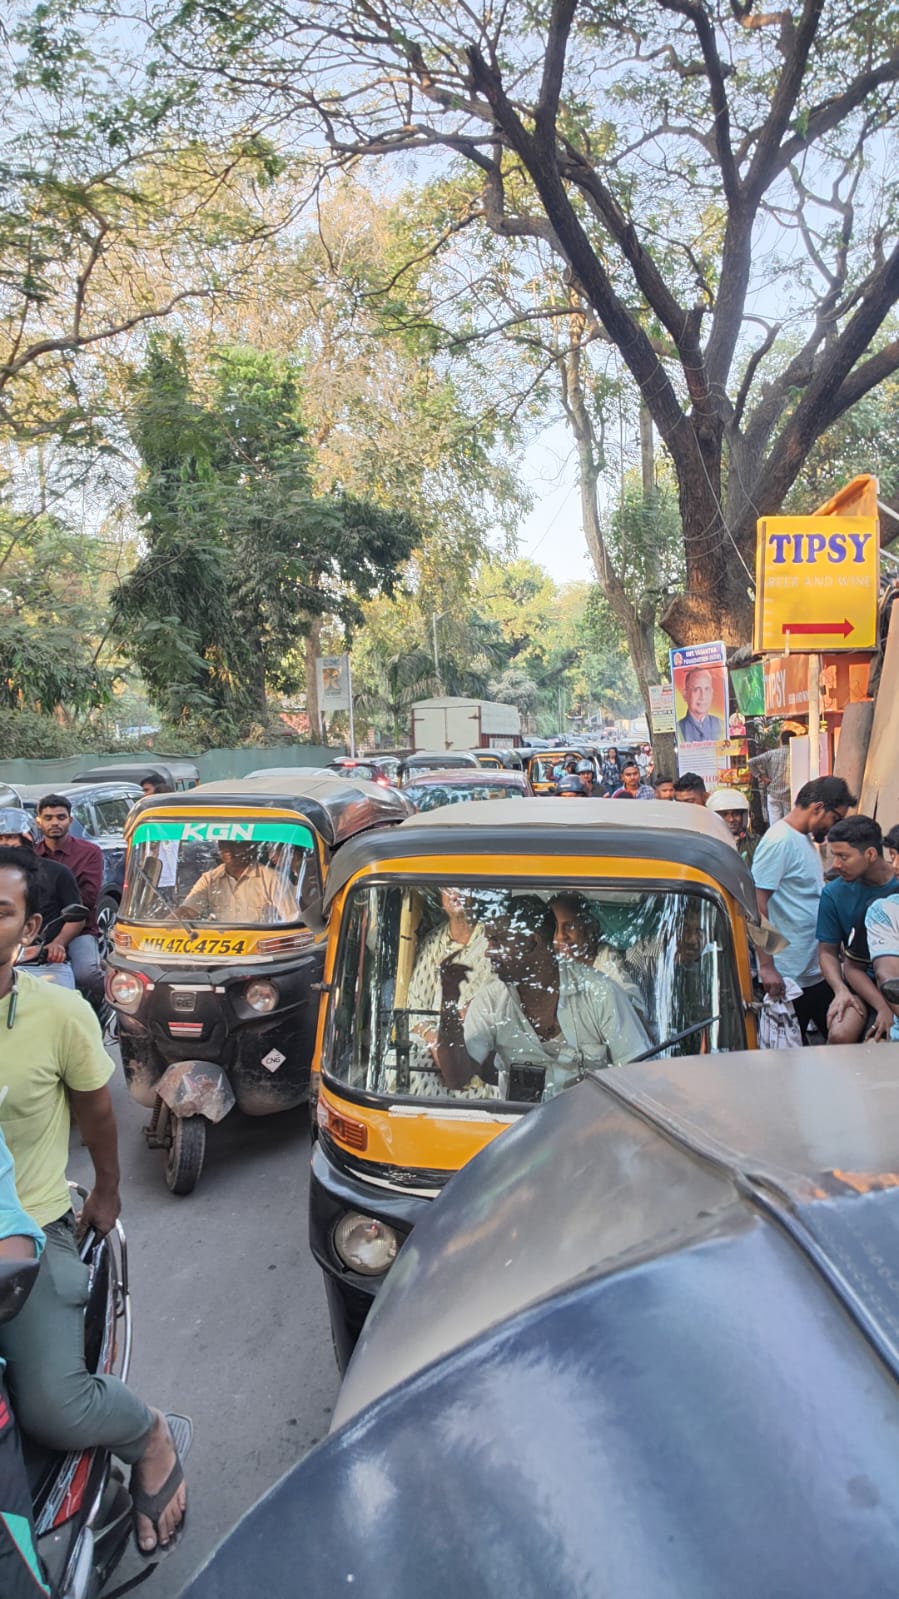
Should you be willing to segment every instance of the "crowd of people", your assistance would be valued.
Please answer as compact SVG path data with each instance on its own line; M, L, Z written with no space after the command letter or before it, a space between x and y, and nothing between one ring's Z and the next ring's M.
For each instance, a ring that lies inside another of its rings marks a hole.
M752 866L760 913L787 942L779 954L759 956L759 980L768 998L791 1004L804 1042L812 1029L831 1045L899 1037L899 874L899 826L884 835L878 821L861 813L849 814L857 801L842 778L829 776L804 784L782 817L771 825L755 850ZM819 845L828 845L829 867L827 881Z

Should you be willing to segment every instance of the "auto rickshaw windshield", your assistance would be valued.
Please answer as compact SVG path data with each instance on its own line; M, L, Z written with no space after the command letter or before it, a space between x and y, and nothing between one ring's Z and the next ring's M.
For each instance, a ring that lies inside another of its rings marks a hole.
M692 1053L745 1047L745 1032L735 959L725 908L713 898L684 890L609 885L574 888L523 885L491 890L458 883L408 886L396 884L356 887L345 906L322 1069L354 1090L393 1098L525 1101L544 1100L591 1069L621 1064L687 1033L663 1053Z
M310 828L299 823L261 819L142 820L135 829L126 866L126 881L120 913L121 919L139 922L173 921L233 926L293 923L303 919L304 910L321 892L314 836Z

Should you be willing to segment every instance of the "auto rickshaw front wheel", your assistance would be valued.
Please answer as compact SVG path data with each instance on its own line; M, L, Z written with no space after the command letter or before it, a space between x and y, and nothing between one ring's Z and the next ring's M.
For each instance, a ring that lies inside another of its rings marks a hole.
M161 1100L157 1100L152 1126L151 1146L161 1148L163 1152L166 1185L173 1194L183 1196L192 1192L202 1172L205 1156L206 1134L206 1121L200 1114L187 1117L176 1117Z

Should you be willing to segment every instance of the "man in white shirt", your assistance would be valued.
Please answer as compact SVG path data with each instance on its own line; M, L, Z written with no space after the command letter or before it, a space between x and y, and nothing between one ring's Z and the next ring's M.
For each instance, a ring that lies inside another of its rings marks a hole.
M496 975L473 996L463 1020L458 1011L459 972L453 962L442 968L442 1003L435 1058L448 1088L462 1088L475 1075L500 1085L501 1098L508 1095L511 1067L526 1065L545 1069L544 1099L577 1080L587 1069L622 1064L652 1047L633 1006L617 984L595 970L570 961L560 966L552 949L556 923L551 908L536 895L511 898L502 914L484 920L490 962Z

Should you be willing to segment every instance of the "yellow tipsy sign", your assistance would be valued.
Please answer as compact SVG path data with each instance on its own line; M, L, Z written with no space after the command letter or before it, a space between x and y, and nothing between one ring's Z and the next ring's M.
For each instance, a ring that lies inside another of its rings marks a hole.
M756 653L825 652L873 648L875 644L879 580L878 524L873 517L822 515L803 517L770 517L758 522L757 571L754 649Z

